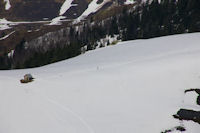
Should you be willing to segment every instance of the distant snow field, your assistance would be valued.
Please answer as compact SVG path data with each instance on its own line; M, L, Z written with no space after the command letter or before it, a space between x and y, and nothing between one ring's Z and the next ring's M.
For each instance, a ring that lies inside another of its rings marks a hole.
M198 124L188 121L180 122L172 117L180 108L200 109L198 105L194 104L193 93L184 94L184 90L190 88L196 88L200 87L200 33L194 33L192 34L187 34L163 37L145 40L139 40L122 42L117 45L107 47L87 52L77 57L49 65L37 68L20 70L0 71L0 133L159 133L164 130L183 124L186 129L186 133L199 133L200 127ZM18 81L27 73L31 73L35 79L32 83L22 84Z

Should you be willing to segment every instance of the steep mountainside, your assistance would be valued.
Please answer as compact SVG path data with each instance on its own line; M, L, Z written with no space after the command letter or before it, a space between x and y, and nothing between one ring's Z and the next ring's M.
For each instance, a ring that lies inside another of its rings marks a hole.
M1 5L0 4L1 10L0 18L4 18L12 20L30 20L28 21L35 20L41 20L44 18L50 18L50 19L58 15L58 10L59 12L60 7L64 1L65 0L10 0L10 4L11 6L10 8L6 10L4 7L6 6L6 2L2 2L5 0L1 0Z
M20 21L18 20L25 21L33 21L46 20L50 20L60 15L67 17L67 19L71 19L79 17L87 8L90 3L92 0L10 0L6 1L4 0L0 0L0 18L5 18L9 20L16 21ZM98 4L105 2L105 1L110 2L116 2L123 3L126 1L122 0L93 0L93 1L97 1ZM10 5L9 8L5 8L9 5L8 4Z

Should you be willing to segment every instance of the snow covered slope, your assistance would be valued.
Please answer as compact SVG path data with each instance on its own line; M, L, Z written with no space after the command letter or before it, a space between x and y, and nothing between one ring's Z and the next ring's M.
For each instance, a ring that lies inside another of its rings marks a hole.
M0 71L0 132L3 133L134 133L159 133L164 130L176 126L180 125L179 121L173 119L172 114L175 114L180 107L188 107L192 109L199 109L200 107L187 101L188 99L184 94L184 90L188 88L200 87L200 33L171 36L146 40L140 40L124 42L117 45L95 50L74 58L39 68L31 69L7 71ZM186 133L199 133L200 129L200 125L190 122L182 122L186 127ZM27 73L31 73L35 77L35 81L27 84L22 84L18 81Z

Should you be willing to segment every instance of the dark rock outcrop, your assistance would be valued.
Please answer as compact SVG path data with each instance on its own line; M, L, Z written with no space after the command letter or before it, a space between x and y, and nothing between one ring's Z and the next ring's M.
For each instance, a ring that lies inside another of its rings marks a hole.
M181 109L176 113L178 114L174 115L173 114L174 118L181 120L191 120L200 124L200 111L196 111L187 109Z

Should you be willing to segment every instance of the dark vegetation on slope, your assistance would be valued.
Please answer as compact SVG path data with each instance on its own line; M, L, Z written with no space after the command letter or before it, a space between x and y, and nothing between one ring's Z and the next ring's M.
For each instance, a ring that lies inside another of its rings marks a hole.
M171 35L175 34L196 32L200 31L200 0L179 0L177 3L176 0L163 0L158 4L158 0L154 0L151 4L146 3L132 7L128 6L124 6L116 7L106 10L114 12L110 14L117 14L117 15L108 16L109 13L104 10L99 12L96 16L90 16L89 20L81 23L77 25L71 25L69 31L69 28L64 28L62 33L55 31L59 37L61 41L52 41L52 47L47 50L48 51L43 51L41 47L33 48L29 49L21 48L17 50L16 46L14 57L12 59L8 59L6 55L1 59L0 68L2 69L19 68L23 68L40 66L68 58L73 57L81 53L81 47L87 46L87 50L91 50L96 48L97 43L96 43L99 39L104 38L108 35L114 36L112 35L119 34L119 39L124 40L144 39L163 36L167 35ZM49 40L49 38L45 36L41 36L45 40ZM45 46L48 41L43 41L43 46ZM23 41L18 45L24 46ZM66 38L70 38L68 41ZM23 40L27 41L26 38ZM67 41L62 41L63 40L67 40Z

